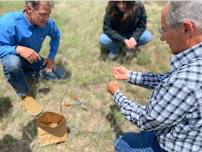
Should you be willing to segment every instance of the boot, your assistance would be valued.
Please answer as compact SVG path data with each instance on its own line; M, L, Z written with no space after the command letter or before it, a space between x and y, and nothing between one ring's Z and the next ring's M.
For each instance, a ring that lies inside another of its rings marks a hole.
M42 109L43 109L41 105L31 96L26 96L22 98L24 106L28 114L32 115L33 116L37 116L41 114L42 113Z

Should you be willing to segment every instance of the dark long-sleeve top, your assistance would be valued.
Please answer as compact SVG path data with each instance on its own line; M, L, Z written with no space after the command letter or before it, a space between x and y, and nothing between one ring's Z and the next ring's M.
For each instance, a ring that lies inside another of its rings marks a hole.
M106 13L104 17L104 21L103 32L109 36L112 40L117 41L123 42L126 37L124 36L129 36L129 35L134 37L137 41L139 38L145 30L146 28L147 17L144 6L142 4L137 12L137 13L134 17L134 19L128 22L122 22L121 19L119 20L114 20L110 17L109 13ZM122 13L120 13L120 18L123 18L122 17Z

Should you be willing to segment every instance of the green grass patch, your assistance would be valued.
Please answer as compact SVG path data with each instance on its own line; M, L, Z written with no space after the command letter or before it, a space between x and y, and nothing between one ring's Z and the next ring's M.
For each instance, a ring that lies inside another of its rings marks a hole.
M145 52L140 52L137 57L137 64L143 66L143 65L147 65L151 63L151 57L149 53Z

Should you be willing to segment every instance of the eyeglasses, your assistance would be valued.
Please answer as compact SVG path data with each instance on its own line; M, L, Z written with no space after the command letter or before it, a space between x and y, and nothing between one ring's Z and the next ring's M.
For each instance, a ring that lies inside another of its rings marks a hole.
M172 28L173 27L162 28L162 26L159 30L160 35L164 35L165 32Z
M160 28L159 31L160 35L164 35L162 34L166 32L165 31L163 28Z
M160 35L162 35L167 31L170 29L175 30L176 30L178 26L180 23L177 23L175 24L171 27L163 27L165 28L161 27L159 30Z

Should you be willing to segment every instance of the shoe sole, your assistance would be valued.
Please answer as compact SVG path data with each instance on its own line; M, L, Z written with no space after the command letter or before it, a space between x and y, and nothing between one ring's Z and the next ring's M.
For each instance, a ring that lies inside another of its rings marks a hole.
M32 100L34 99L31 98L29 99L26 100L28 101L24 101L24 106L26 110L27 113L33 116L37 116L41 114L43 112L43 108L42 107L38 102Z

